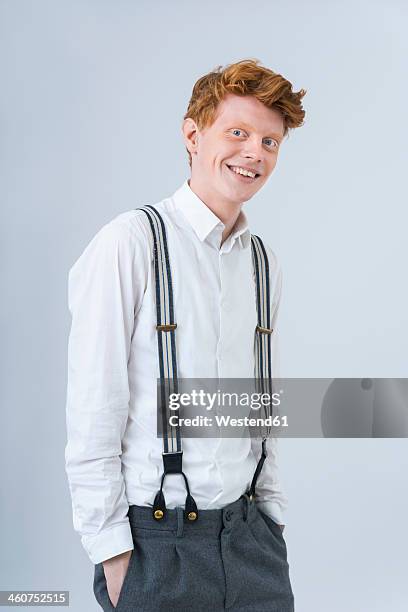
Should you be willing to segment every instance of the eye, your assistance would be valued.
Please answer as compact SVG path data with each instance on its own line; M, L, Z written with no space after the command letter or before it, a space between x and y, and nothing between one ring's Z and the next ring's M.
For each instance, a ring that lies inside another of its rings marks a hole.
M239 137L239 134L236 134L237 132L242 134L243 132L243 130L239 129L234 129L231 131L235 134L233 135L238 135Z
M279 147L278 146L278 142L275 140L271 138L265 138L264 141L266 141L267 146L273 148Z

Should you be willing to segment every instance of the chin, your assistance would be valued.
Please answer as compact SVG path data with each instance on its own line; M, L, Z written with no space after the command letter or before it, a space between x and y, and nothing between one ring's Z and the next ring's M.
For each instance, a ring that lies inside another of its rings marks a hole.
M255 188L251 186L253 188L249 189L236 189L232 191L231 189L230 193L234 196L234 199L242 201L246 201L253 197L259 190L259 188Z

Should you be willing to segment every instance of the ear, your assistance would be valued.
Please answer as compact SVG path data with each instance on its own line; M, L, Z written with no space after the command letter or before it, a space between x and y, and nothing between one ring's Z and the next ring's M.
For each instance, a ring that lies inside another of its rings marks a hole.
M193 119L189 118L183 119L182 127L183 137L185 145L191 155L197 154L198 144L198 133L199 131L197 126Z

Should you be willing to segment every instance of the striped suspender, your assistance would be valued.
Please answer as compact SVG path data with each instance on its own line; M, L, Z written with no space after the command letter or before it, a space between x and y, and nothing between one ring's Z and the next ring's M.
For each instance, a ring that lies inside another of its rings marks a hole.
M165 516L166 506L163 491L163 485L166 474L183 474L187 493L184 513L186 520L196 521L199 514L195 500L191 496L187 479L182 470L182 443L179 426L169 426L167 400L170 393L178 393L178 387L175 331L177 327L174 316L172 281L165 226L162 218L153 206L147 205L138 209L144 212L148 220L153 238L157 332L161 395L160 399L163 422L163 462L164 468L160 488L155 497L153 505L153 517L159 521ZM252 235L251 240L253 266L256 290L257 316L257 326L255 332L255 374L256 382L262 393L271 393L272 381L271 347L270 304L269 268L267 254L262 241L259 237ZM252 501L254 497L256 483L267 455L266 448L266 439L270 432L270 426L262 437L262 452L250 488L246 491Z
M155 274L155 286L158 348L160 379L161 407L163 430L163 458L164 470L161 481L161 486L155 497L153 505L153 516L156 520L160 520L164 517L166 510L165 500L163 492L164 479L167 474L183 474L187 493L184 512L186 520L195 521L198 517L198 511L196 503L190 493L188 482L182 468L182 444L179 427L169 425L167 402L170 393L178 393L177 363L176 354L175 331L177 327L174 318L174 312L172 282L165 226L160 215L153 206L147 205L139 209L145 213L148 219L153 238L153 243Z
M270 398L272 395L272 373L271 350L271 337L273 330L270 325L270 291L269 264L267 254L262 240L257 235L251 235L251 242L253 269L255 278L257 311L257 326L255 332L255 375L257 390L261 393L268 393ZM256 483L261 471L267 455L266 444L266 440L270 433L271 428L269 425L266 429L266 435L262 434L262 453L257 465L250 487L247 492L251 500L254 498ZM265 412L264 417L271 416L272 409L271 405L264 407Z
M268 384L272 377L271 350L271 335L273 331L270 327L270 297L269 264L265 248L261 239L257 236L251 235L252 258L256 284L257 317L258 323L256 329L256 348L255 377L260 380L264 384Z

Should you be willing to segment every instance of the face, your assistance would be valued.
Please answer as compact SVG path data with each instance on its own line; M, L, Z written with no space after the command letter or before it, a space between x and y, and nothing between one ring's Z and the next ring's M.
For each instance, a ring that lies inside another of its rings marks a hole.
M268 108L252 96L240 96L228 94L218 106L215 120L212 125L200 131L192 119L185 119L183 123L184 141L192 157L190 185L205 202L215 199L234 205L239 205L253 197L265 183L275 167L284 132L284 121L278 110ZM256 173L254 178L238 173L238 168Z

